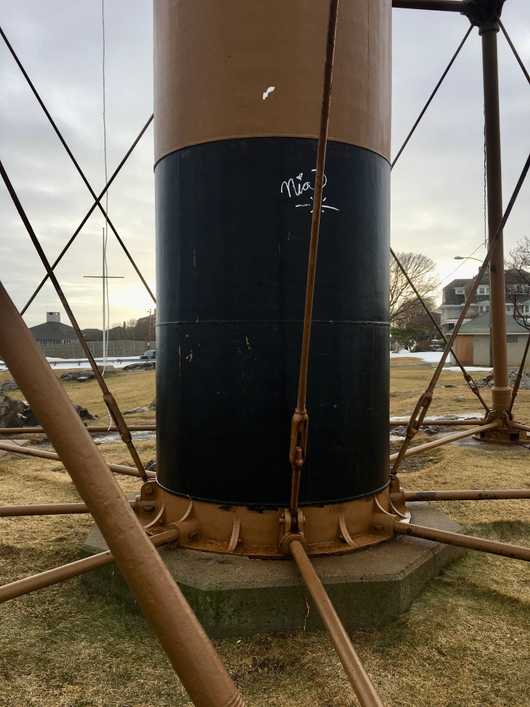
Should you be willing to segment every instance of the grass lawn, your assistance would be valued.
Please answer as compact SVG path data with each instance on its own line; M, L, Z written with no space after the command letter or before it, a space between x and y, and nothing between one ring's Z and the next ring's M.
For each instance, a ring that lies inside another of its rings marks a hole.
M355 632L351 637L386 705L408 707L477 707L530 704L530 567L522 562L470 552L431 583L410 611L389 627ZM78 579L3 604L0 638L1 706L147 707L191 704L142 618L109 597L89 593ZM243 692L248 705L342 707L357 704L326 634L299 633L290 635L258 635L250 639L215 642L224 661ZM530 487L530 451L522 447L504 448L465 444L442 447L401 476L406 489ZM0 519L0 579L2 583L76 559L91 522L89 516ZM0 456L1 504L74 500L78 497L60 462ZM470 533L530 546L530 501L482 501L439 504ZM403 415L411 411L433 368L414 359L399 359L392 364L391 414ZM440 387L432 404L431 413L479 413L479 406L457 373L443 373ZM149 404L154 396L154 374L150 371L109 377L108 383L123 409ZM105 419L106 415L95 382L66 384L70 397ZM122 444L106 444L102 449L110 462L130 463ZM517 410L521 421L530 421L530 391L521 391ZM152 441L140 441L137 446L145 462L154 457ZM139 487L134 479L117 477L127 493ZM128 418L131 422L152 419L152 413Z
M124 372L118 369L106 375L107 384L117 401L122 412L138 407L149 406L155 397L155 375L153 370ZM108 412L98 385L95 380L84 382L65 382L64 386L67 393L73 402L87 408L94 415L99 419L91 424L108 424ZM153 411L125 416L129 424L154 421ZM8 372L0 373L0 383L12 379ZM19 391L7 392L10 397L23 399L23 394ZM54 371L58 378L66 372L65 370Z

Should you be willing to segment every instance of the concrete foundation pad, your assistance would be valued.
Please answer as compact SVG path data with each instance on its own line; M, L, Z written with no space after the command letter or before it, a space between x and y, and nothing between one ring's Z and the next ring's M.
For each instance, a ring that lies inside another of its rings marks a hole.
M252 559L231 555L222 555L171 548L162 548L161 555L209 635L213 637L242 636L262 632L274 632L321 628L320 620L309 599L293 561ZM345 555L313 558L313 563L346 627L350 629L385 624L406 611L431 578L438 574L443 567L463 553L460 549L429 541L401 536L393 540ZM115 566L108 566L86 575L84 579L87 586L97 591L110 592L132 603L133 599ZM417 524L445 530L458 531L460 527L432 505L421 503L413 503L408 506L412 513L412 521ZM94 529L90 534L84 548L86 555L108 549L98 530Z

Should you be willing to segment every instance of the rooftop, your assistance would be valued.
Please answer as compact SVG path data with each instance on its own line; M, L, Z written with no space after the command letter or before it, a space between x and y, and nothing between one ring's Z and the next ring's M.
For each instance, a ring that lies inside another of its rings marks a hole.
M31 326L30 330L34 338L39 341L50 340L59 340L68 339L74 340L76 335L74 330L71 326L55 321L49 321L32 327Z
M468 322L461 327L459 335L485 334L489 335L490 331L490 311ZM512 335L530 335L530 331L522 326L509 314L506 319L507 330L507 334Z

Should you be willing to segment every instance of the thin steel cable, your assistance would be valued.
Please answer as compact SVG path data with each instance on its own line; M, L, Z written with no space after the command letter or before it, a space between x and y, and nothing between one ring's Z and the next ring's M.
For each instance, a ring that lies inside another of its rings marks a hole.
M479 245L470 253L466 256L462 258L462 262L452 271L446 276L442 280L442 284L450 281L454 274L460 270L465 264L465 260L469 259L479 250L485 247L483 242L481 241Z
M297 522L301 475L307 446L307 435L309 418L307 408L307 390L314 294L315 288L322 200L331 96L337 19L339 0L330 0L328 22L320 123L320 128L317 152L311 231L308 258L303 327L299 368L297 399L296 407L292 417L289 456L291 468L291 489L290 506L294 531L298 530Z
M423 308L428 317L440 336L447 346L448 340L438 323L430 311L427 305L408 274L395 252L391 247L390 251L398 266ZM490 410L483 398L476 382L466 369L457 356L452 346L451 352L464 377L464 378L470 389L480 402L488 414Z
M401 146L396 156L391 163L391 171L400 157L437 93L445 78L450 70L463 47L473 28L471 24L456 49L426 102ZM425 311L446 343L447 340L428 308L426 304L413 284L405 269L397 257L396 253L390 248L391 253L408 282L410 287L412 288ZM483 399L476 383L473 378L466 370L457 357L453 350L452 353L461 370L465 380L471 390L479 399L485 410L489 412L489 408Z
M108 348L108 331L110 316L108 271L108 222L104 222L102 237L102 341L103 375L107 364ZM106 82L106 43L105 20L105 0L101 0L102 55L102 112L104 179L105 185L108 181L108 160L107 127ZM107 190L105 197L105 210L108 215L109 212L109 191ZM111 424L111 420L109 415L109 428Z
M118 165L115 169L109 180L81 221L79 225L67 242L51 266L53 272L71 246L96 208L98 203L106 193L123 167L152 122L155 115L151 114L146 122ZM47 272L21 311L21 316L25 313L49 278Z
M487 187L487 148L486 125L486 119L485 106L483 102L483 213L484 247L487 248L488 238L488 210Z
M57 136L67 153L88 190L96 202L96 206L101 212L128 259L134 269L154 302L156 302L156 298L133 258L101 203L98 199L84 172L72 152L65 139L48 110L41 97L9 41L3 29L0 26L0 34L20 70Z
M440 376L450 351L453 347L457 335L462 325L473 298L494 252L501 234L510 215L527 175L530 165L530 153L529 153L501 221L490 242L486 256L471 286L458 319L429 383L426 389L420 396L408 423L406 436L401 446L391 471L391 476L395 478L399 466L411 442L424 420L432 401L432 394Z
M427 100L424 106L413 125L408 134L391 163L391 167L393 168L402 154L431 103L438 91L444 80L459 54L471 32L473 28L471 24L457 47L441 76Z
M524 64L513 43L509 35L502 22L499 19L499 24L502 31L506 40L510 47L528 83L530 83L530 76Z
M118 405L101 374L96 362L66 297L53 271L37 236L3 165L0 160L0 174L16 209L45 268L76 334L102 392L103 398L120 434L130 453L134 463L144 481L146 481L148 477L134 444L129 430Z

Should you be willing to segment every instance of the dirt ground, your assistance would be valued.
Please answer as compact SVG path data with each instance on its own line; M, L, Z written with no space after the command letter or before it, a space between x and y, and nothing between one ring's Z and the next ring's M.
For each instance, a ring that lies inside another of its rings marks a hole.
M387 706L418 707L487 707L530 704L530 568L522 562L470 552L435 579L407 613L389 627L354 632L351 638ZM66 583L3 604L0 640L1 706L12 707L111 707L182 706L190 704L142 618L109 597L89 593L77 578ZM342 707L357 704L326 635L299 633L292 635L258 635L250 639L216 642L221 656L245 696L248 705ZM530 449L494 447L470 442L441 448L401 476L406 489L530 487ZM76 559L92 520L87 516L0 519L0 581L4 583ZM5 455L0 458L1 504L76 500L77 494L60 463ZM470 533L530 546L530 503L526 501L482 501L439 504ZM391 413L398 416L410 412L433 367L414 360L400 359L392 366ZM109 377L109 384L124 409L149 404L154 396L154 374L150 371ZM431 413L478 413L479 406L456 373L443 373L440 387ZM66 384L71 399L106 418L95 383ZM110 462L129 463L127 452L117 443L100 447ZM530 391L522 391L517 410L519 419L530 422ZM137 442L143 460L154 457L152 440ZM125 491L134 491L139 484L133 479L119 477ZM153 415L145 413L129 420L149 419Z

